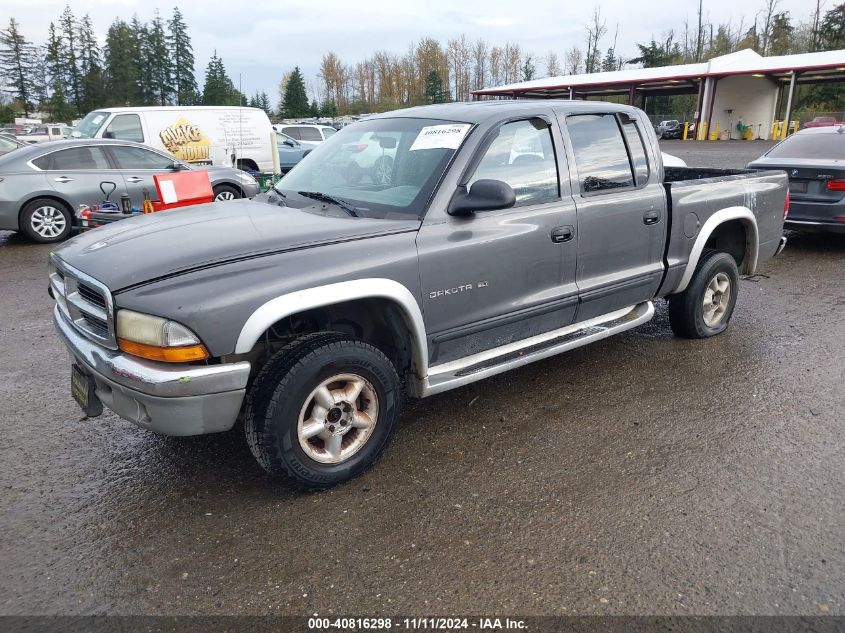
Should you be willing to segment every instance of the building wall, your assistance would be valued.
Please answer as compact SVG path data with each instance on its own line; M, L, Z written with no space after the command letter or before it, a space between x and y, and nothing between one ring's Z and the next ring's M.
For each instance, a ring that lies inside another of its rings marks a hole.
M711 120L711 131L718 121L720 138L724 138L721 133L727 129L730 123L732 138L737 139L741 137L736 129L737 122L741 119L745 125L752 127L756 139L758 134L758 124L762 124L759 129L761 138L768 139L771 133L775 103L777 96L777 85L764 77L755 77L748 75L722 77L716 84L716 91ZM733 109L730 115L724 110Z

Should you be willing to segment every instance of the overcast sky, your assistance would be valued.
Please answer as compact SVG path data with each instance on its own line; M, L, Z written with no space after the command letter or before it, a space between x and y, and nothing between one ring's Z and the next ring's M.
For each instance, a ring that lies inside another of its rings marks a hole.
M610 47L617 23L620 54L624 56L637 52L633 43L647 41L672 29L682 37L684 19L695 22L698 0L677 0L670 2L632 2L628 0L605 0L599 3L558 0L527 0L503 2L492 0L286 0L282 2L259 0L232 2L158 2L154 0L74 0L71 4L77 17L90 13L102 43L109 24L117 17L127 20L137 13L142 20L149 20L157 6L166 19L177 3L186 19L194 47L198 83L202 87L205 65L216 48L236 86L240 72L244 93L266 90L275 104L278 84L282 74L299 64L311 89L318 87L317 73L322 53L334 50L346 64L357 62L379 49L404 55L410 42L429 35L443 42L464 32L472 40L481 37L492 43L515 42L541 59L552 49L560 56L575 43L584 49L585 30L594 6L600 6L609 30L600 47ZM4 15L15 16L27 38L40 44L45 40L50 20L57 20L67 0L1 0ZM766 0L738 3L734 0L704 0L706 18L715 24L731 19L736 26L743 16L748 26ZM789 11L795 21L806 21L809 16L811 0L779 0L779 10ZM537 63L539 75L545 74L542 63Z

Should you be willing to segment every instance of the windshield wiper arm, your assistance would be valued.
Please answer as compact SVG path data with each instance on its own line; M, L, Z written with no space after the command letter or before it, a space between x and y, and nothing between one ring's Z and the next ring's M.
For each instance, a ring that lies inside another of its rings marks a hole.
M317 200L334 204L342 208L352 217L359 217L356 207L343 199L320 192L304 191L298 191L297 193L301 196Z

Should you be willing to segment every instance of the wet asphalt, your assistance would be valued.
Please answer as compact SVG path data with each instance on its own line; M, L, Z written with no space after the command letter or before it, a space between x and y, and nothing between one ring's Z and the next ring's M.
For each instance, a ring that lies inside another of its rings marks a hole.
M239 428L222 435L180 439L155 436L109 414L85 421L70 396L68 356L52 331L44 268L49 249L4 232L0 241L0 614L492 614L845 614L845 236L793 235L785 252L743 283L730 330L712 340L690 341L673 338L662 301L652 322L635 330L549 360L408 406L385 457L364 476L326 493L301 494L266 476L253 460ZM761 153L761 143L675 144L663 148L695 165L740 166Z

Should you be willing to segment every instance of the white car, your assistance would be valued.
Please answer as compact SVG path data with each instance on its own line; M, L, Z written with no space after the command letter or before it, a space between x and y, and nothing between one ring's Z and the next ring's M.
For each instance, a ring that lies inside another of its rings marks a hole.
M298 141L303 145L312 148L317 146L336 132L334 128L326 125L306 124L277 124L273 126L276 131L286 135Z

